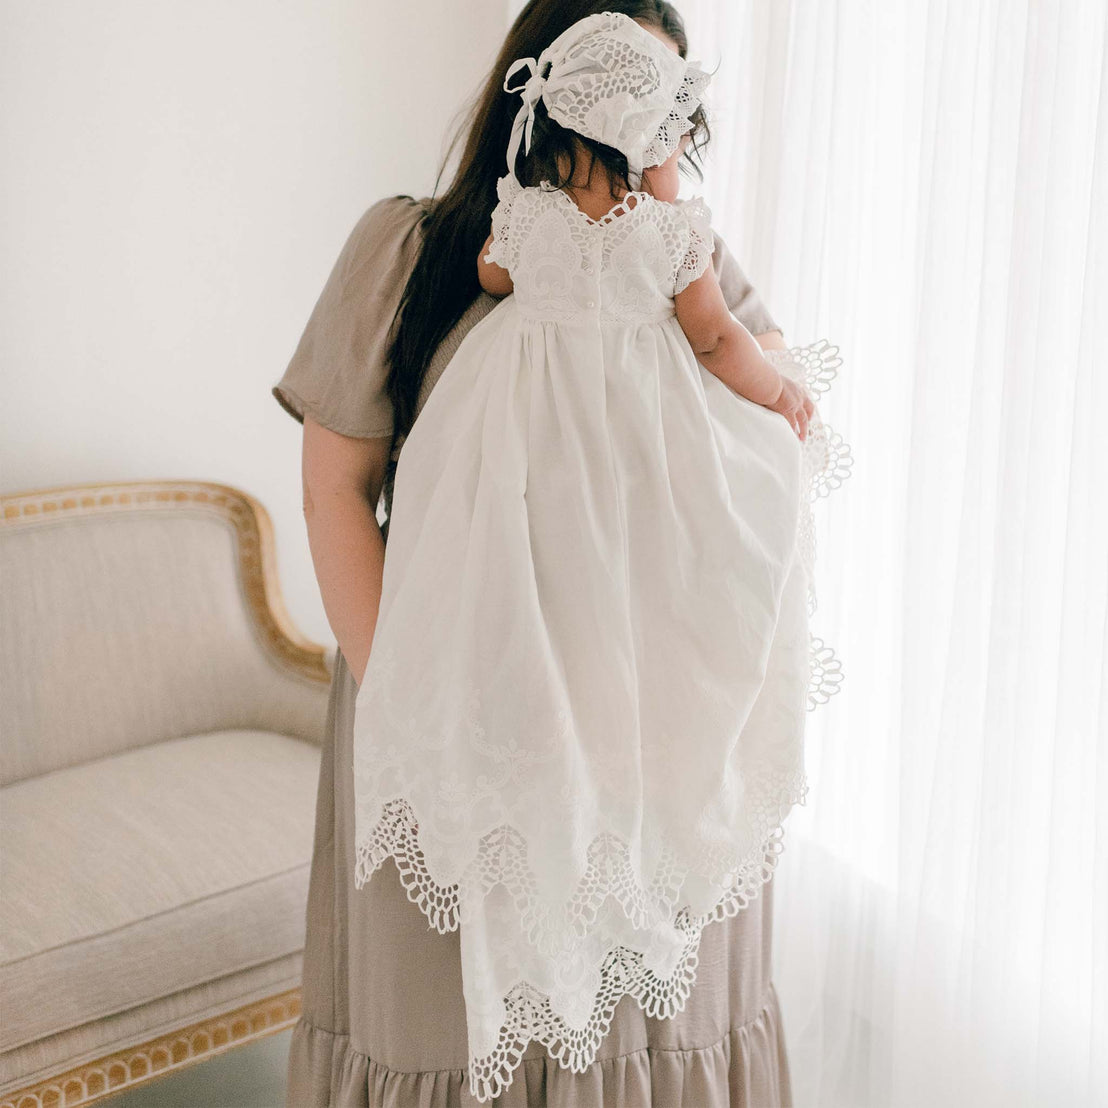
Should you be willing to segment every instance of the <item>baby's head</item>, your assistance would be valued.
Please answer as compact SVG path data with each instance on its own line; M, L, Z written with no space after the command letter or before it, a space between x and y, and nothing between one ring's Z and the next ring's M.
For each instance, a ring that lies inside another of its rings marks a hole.
M687 42L679 16L669 3L609 5L570 24L534 58L524 57L513 63L504 82L505 95L521 98L508 150L508 165L525 186L547 181L556 187L593 178L598 169L613 198L631 189L642 189L664 200L676 199L682 157L702 177L699 157L710 136L700 95L709 78L698 66L685 62Z

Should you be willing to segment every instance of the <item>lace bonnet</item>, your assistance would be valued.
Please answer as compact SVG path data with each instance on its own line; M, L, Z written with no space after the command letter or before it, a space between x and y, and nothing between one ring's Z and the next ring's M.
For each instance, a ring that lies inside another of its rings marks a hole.
M506 92L521 92L524 100L512 127L507 159L509 173L514 176L520 144L529 153L536 105L540 97L553 121L579 134L617 149L627 157L631 188L640 188L642 168L663 164L677 148L711 76L698 65L687 61L624 13L604 12L590 15L571 25L536 58L519 58L508 68L503 87ZM524 68L531 72L524 84L511 87L512 78Z

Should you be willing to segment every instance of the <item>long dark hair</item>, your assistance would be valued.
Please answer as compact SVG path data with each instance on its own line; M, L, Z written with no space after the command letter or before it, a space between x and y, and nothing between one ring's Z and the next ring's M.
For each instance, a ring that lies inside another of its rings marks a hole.
M434 351L481 291L477 276L477 255L488 234L498 178L506 172L506 154L513 122L521 103L520 94L503 91L504 74L516 58L535 57L570 25L591 14L607 11L620 12L643 24L658 28L674 41L682 58L687 57L688 43L682 19L673 5L663 0L530 0L512 25L485 84L466 115L443 160L438 179L463 135L464 148L452 183L421 219L422 246L392 322L387 389L394 408L393 445L414 423L420 389ZM573 136L548 118L541 100L536 107L531 154L518 160L517 173L525 186L546 178L559 187L573 179L575 163ZM630 192L626 157L612 148L577 136L593 160L606 171L614 200L617 187ZM710 134L701 108L691 117L693 136L683 156L702 179L698 157ZM558 154L568 159L569 176L559 179Z

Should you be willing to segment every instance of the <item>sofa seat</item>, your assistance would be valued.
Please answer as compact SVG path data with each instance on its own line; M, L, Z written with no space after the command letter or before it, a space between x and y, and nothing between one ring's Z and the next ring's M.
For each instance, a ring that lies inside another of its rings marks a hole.
M0 994L3 998L0 1051L5 1051L302 951L320 747L308 741L267 731L228 730L161 741L19 781L0 788Z

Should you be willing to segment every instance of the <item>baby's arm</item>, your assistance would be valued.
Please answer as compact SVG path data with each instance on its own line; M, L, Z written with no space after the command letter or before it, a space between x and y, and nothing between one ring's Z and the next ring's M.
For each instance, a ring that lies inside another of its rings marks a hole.
M485 256L494 240L491 231L478 255L478 276L481 287L487 292L496 297L504 297L514 292L514 284L508 270L496 263L485 260Z
M762 349L752 335L729 311L713 267L709 268L674 297L677 318L699 362L733 389L750 400L768 407L778 401L785 386L783 376L762 356Z

